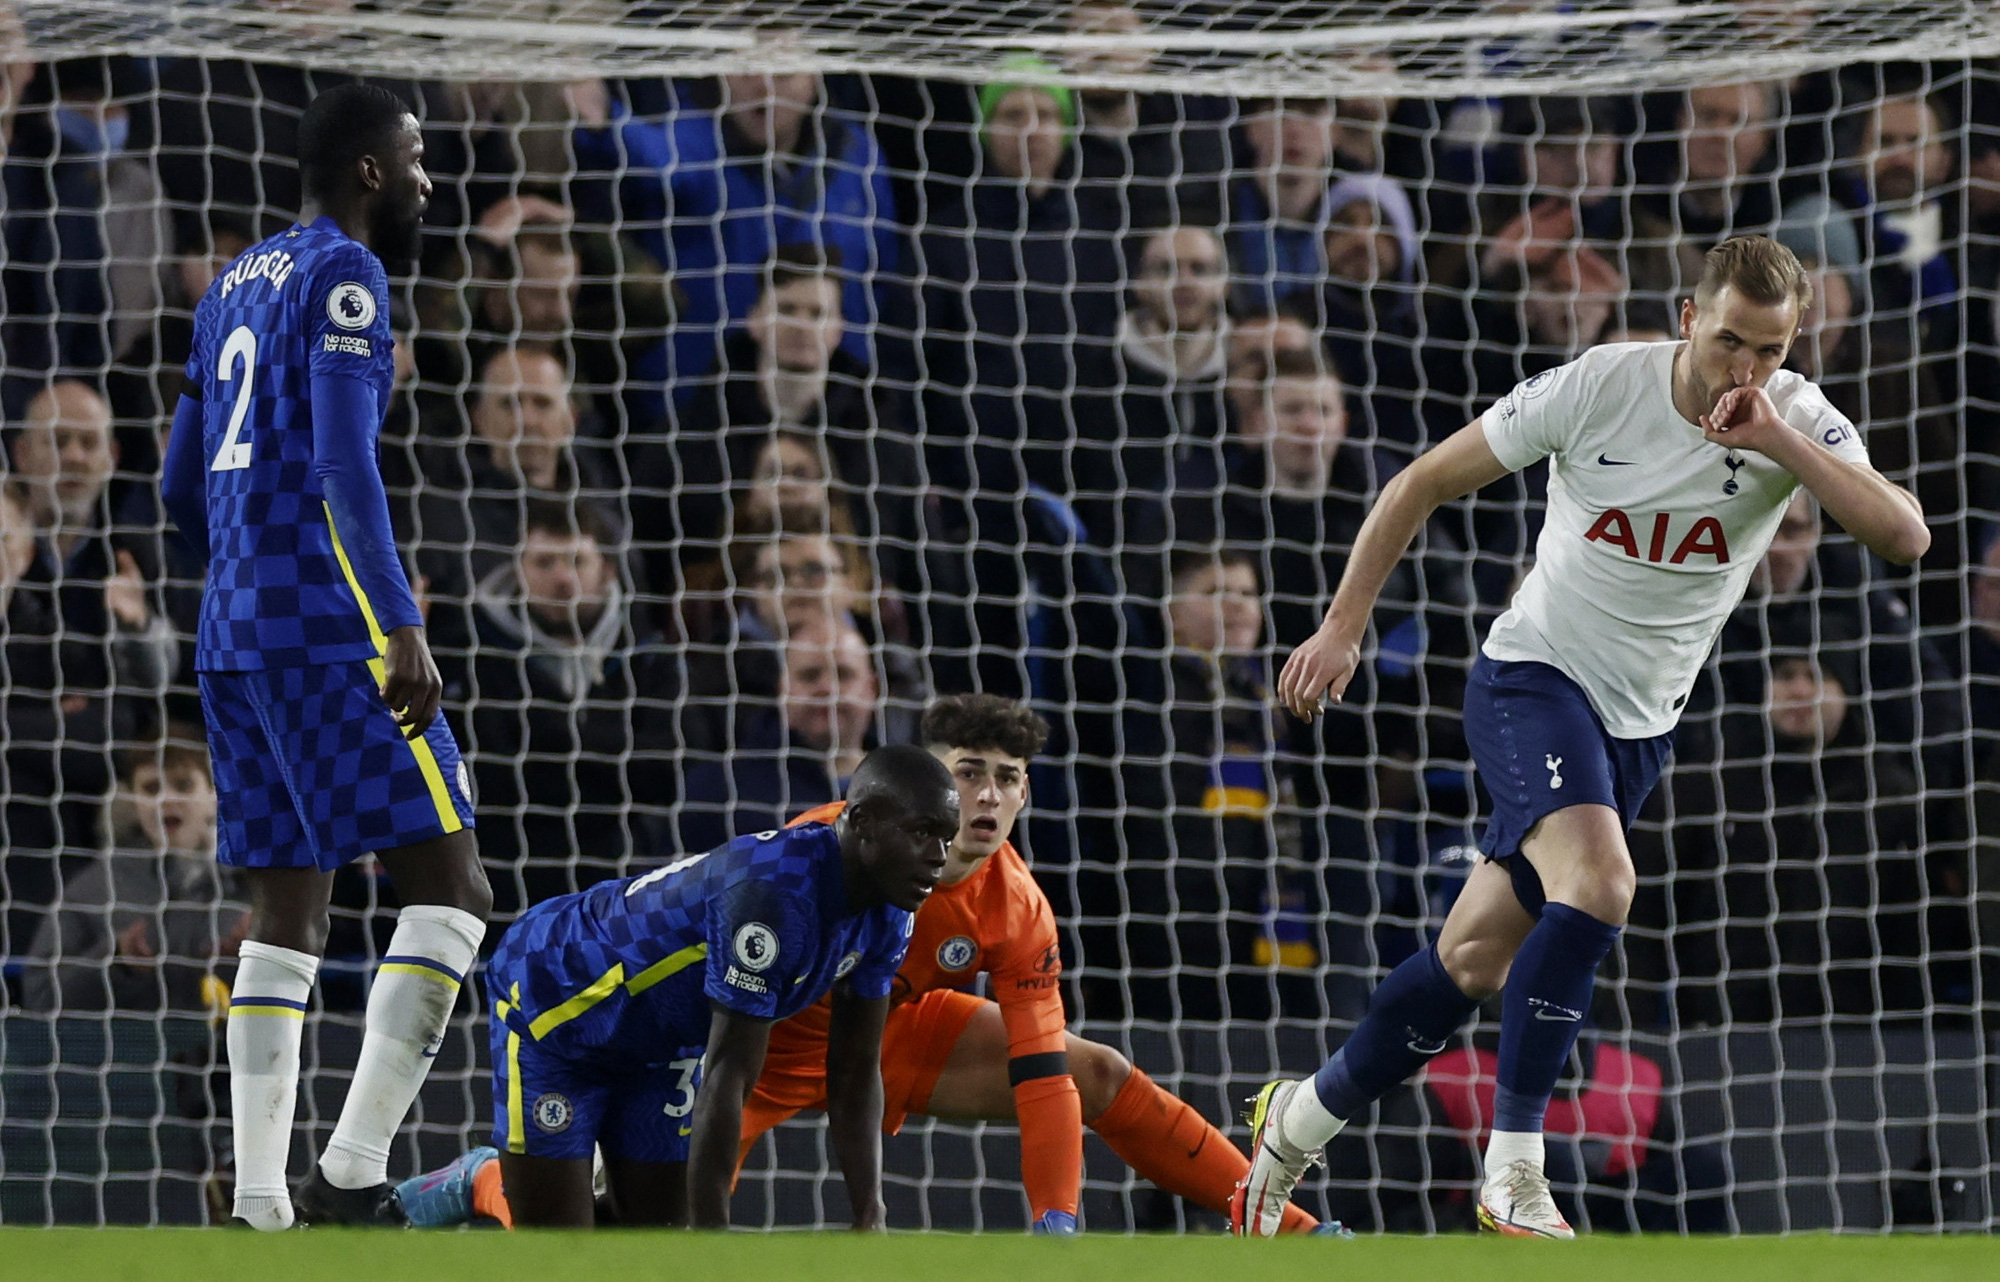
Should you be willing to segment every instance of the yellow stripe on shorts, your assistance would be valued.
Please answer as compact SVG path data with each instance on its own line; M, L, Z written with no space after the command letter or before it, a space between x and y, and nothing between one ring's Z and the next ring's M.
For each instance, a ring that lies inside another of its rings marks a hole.
M506 1043L506 1055L508 1078L507 1100L508 1136L508 1150L516 1154L525 1154L523 1091L519 1065L520 1035L510 1029Z
M408 737L399 734L412 751L436 809L443 832L447 834L462 831L463 825L433 749L424 736ZM366 594L357 579L338 533L330 508L323 503L334 552L343 575L359 606L372 643L378 656L386 655L386 639ZM368 666L379 688L386 679L386 667L381 657L370 660Z

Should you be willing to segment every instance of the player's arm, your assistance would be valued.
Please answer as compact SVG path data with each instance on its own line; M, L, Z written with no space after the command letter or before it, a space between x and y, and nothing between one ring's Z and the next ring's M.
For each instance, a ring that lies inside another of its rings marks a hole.
M210 553L205 484L203 407L190 386L178 399L163 466L161 500L187 543L205 563Z
M689 1224L696 1229L727 1229L729 1222L729 1204L741 1140L743 1109L762 1071L772 1021L749 1016L712 1002L711 1025L702 1082L694 1108L686 1184L689 1202Z
M1918 499L1867 465L1844 459L1783 419L1763 389L1745 387L1728 390L1702 423L1705 439L1730 448L1762 453L1792 473L1818 500L1823 510L1864 546L1895 565L1911 565L1927 551L1932 540Z
M1294 651L1280 675L1277 690L1280 701L1298 717L1311 721L1324 693L1337 702L1358 668L1361 644L1371 612L1387 580L1434 511L1505 476L1512 470L1501 462L1488 443L1483 417L1460 429L1393 478L1383 488L1364 521L1326 617L1316 634Z
M381 413L371 384L344 373L315 372L310 382L315 464L337 543L386 640L382 695L409 736L421 734L436 716L442 692L442 679L429 651L422 617L397 551L377 451L377 436Z
M1083 1152L1082 1102L1067 1059L1066 1018L1061 1000L1061 955L1053 914L1045 896L1030 885L1029 892L1013 896L1006 947L999 952L990 974L991 991L1000 1009L1008 1040L1008 1073L1020 1135L1022 1180L1037 1232L1073 1233L1080 1199Z
M855 1229L870 1231L884 1229L886 1213L881 1192L881 1132L884 1104L881 1070L881 1043L890 1003L887 995L873 999L859 994L843 979L832 990L826 1069L828 1133L848 1191Z

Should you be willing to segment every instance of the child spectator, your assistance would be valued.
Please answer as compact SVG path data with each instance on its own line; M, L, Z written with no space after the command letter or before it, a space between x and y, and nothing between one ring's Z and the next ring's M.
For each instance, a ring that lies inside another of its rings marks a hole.
M22 1005L31 1010L67 1014L113 1010L131 1012L203 1012L214 1008L215 980L226 975L248 919L242 906L229 902L232 886L227 871L215 862L217 799L209 762L198 730L183 727L164 740L124 751L107 818L107 847L65 879L60 899L33 939L23 977Z

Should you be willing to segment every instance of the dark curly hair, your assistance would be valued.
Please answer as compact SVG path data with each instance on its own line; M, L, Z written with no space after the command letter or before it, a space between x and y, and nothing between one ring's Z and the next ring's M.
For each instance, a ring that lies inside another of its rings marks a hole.
M1041 751L1051 731L1047 722L1026 704L991 694L966 693L941 697L928 705L921 722L921 741L927 746L966 749L990 749L1029 762Z

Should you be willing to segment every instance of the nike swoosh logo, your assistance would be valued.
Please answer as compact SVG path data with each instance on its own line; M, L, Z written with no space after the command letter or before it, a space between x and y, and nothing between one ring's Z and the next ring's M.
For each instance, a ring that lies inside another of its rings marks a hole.
M1567 1012L1558 1012L1546 1007L1536 1008L1536 1018L1543 1021L1562 1022L1575 1022L1581 1019L1581 1015Z
M1433 1056L1441 1052L1447 1044L1447 1038L1428 1039L1418 1030L1406 1026L1405 1032L1408 1039L1405 1045L1414 1053L1425 1056Z
M434 1058L439 1054L441 1047L437 1049L427 1049L421 1052L423 1058Z
M1600 466L1625 466L1634 465L1635 461L1611 460L1605 455L1601 453L1597 461Z
M693 1129L691 1124L680 1128L678 1132L680 1137L686 1137L691 1135Z
M1205 1147L1208 1136L1205 1132L1194 1147L1186 1154L1189 1161L1195 1160Z

